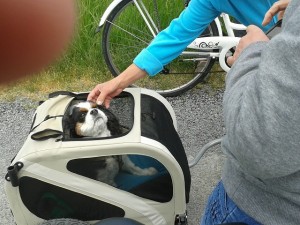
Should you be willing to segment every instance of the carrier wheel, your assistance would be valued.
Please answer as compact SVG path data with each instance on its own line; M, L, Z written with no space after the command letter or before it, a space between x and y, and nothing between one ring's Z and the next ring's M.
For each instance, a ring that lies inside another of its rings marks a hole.
M59 219L54 219L46 221L43 222L38 225L89 225L91 224L83 221L82 221L74 219L66 218L63 218Z
M144 225L132 219L128 218L125 218L121 217L123 218L115 217L116 218L112 217L114 218L109 218L102 220L99 222L93 225Z

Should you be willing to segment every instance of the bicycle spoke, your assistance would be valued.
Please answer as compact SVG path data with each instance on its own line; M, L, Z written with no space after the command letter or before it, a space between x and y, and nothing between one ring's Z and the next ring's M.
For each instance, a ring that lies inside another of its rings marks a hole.
M148 44L148 42L143 40L143 39L139 37L131 32L130 32L119 26L107 20L108 23L110 23L124 32L128 34L137 39L146 44Z

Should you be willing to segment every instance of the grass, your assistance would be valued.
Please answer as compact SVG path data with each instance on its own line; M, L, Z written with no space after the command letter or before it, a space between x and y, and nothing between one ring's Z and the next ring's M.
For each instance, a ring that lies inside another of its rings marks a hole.
M5 86L0 86L0 100L12 101L19 97L23 97L28 98L34 100L38 100L45 99L49 93L60 90L80 92L85 91L89 91L99 82L111 79L111 75L107 72L106 74L102 74L98 78L96 75L100 72L92 67L75 67L68 69L68 71L58 71L50 69L44 71L39 74L29 77L23 79Z
M5 100L13 100L21 96L35 100L39 100L45 98L49 93L60 90L73 91L89 91L98 83L111 79L112 76L107 67L102 56L101 41L102 32L95 34L99 21L105 10L112 0L85 0L83 1L77 0L78 8L78 21L75 34L74 39L65 55L60 58L57 62L41 72L9 84L0 86L0 99ZM168 12L174 12L177 14L182 10L177 7L183 7L182 0L158 0L159 4L160 14L164 16L165 26L169 23L167 20ZM213 74L207 82L215 89L223 88L224 81L219 78L223 76ZM156 6L151 6L153 10Z

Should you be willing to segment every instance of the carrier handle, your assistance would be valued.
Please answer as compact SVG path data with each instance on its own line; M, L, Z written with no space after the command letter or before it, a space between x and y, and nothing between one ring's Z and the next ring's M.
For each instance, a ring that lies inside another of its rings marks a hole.
M31 139L37 141L42 141L47 140L51 138L57 138L63 135L63 132L58 130L48 129L46 129L35 133L31 135ZM60 140L59 138L57 141Z
M53 92L48 95L49 98L53 98L58 96L59 95L65 95L73 97L77 99L85 98L86 100L87 94L88 93L80 93L78 94L73 92L67 91L55 91L57 92Z
M7 169L7 173L5 177L6 180L10 182L11 182L12 186L15 187L19 186L19 182L18 173L21 168L23 168L24 164L21 162L16 162L13 166L9 166Z
M30 129L30 132L32 132L39 126L44 122L50 119L59 117L63 117L65 115L61 115L53 116L47 115L44 119L43 121L42 121L38 124Z

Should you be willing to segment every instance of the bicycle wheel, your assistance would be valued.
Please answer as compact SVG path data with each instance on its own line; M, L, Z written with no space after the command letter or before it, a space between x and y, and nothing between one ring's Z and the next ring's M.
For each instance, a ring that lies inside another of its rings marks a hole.
M119 4L110 14L105 24L103 32L102 43L103 54L109 69L114 76L118 75L130 65L137 54L151 42L153 35L132 0L122 0ZM190 89L203 80L208 75L215 60L209 56L201 57L195 54L183 54L165 66L158 76L142 78L133 85L136 86L154 90L164 96L176 96ZM168 26L171 20L177 17L184 8L183 0L175 0L169 1L163 0L149 1L144 2L146 8L157 27L161 30ZM218 36L218 31L215 22L212 22L202 34L201 36ZM189 49L188 52L192 52L198 51Z

